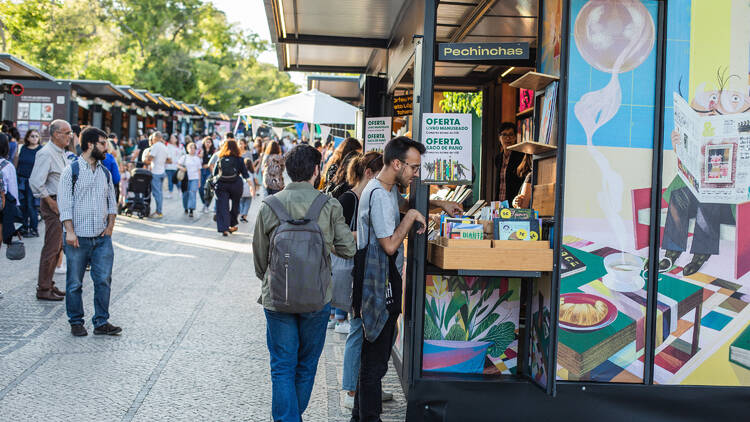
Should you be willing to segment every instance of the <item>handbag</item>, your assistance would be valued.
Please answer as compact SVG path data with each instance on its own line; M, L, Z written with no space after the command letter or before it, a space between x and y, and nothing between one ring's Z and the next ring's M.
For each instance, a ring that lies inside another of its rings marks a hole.
M23 243L19 241L13 241L11 244L7 245L6 252L6 258L10 260L21 260L25 258L25 247Z
M176 176L177 181L181 181L185 178L186 172L186 170L182 169L178 169L178 170L175 176Z
M351 310L355 317L361 317L363 283L364 279L366 261L369 244L369 235L370 229L368 226L367 231L367 240L363 249L357 249L357 250L353 259L352 280L352 297ZM373 190L370 194L368 201L368 220L372 226L371 217L371 211ZM363 233L358 232L358 238Z
M332 297L331 306L348 312L352 312L353 280L354 258L347 259L331 254L332 282ZM357 231L357 222L353 215L349 226L351 231ZM355 197L355 211L358 207L358 201L356 194L352 193Z

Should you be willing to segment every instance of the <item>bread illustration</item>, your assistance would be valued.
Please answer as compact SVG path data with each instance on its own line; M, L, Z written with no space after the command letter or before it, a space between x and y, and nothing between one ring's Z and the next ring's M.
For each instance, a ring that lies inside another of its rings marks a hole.
M560 307L559 320L569 324L573 324L581 326L593 326L600 323L604 319L608 313L608 306L602 301L596 300L594 304L586 303L564 303L564 299L560 298Z

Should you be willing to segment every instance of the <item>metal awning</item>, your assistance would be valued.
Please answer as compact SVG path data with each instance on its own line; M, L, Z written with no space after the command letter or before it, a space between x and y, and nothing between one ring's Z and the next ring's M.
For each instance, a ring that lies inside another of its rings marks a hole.
M296 0L264 0L272 40L275 44L280 71L293 71L355 73L383 73L385 66L393 66L393 56L401 56L409 48L412 34L422 34L423 0L323 0L300 2ZM513 74L521 74L533 65L537 40L537 28L539 0L454 0L438 2L436 36L438 42L528 42L531 48L530 59L516 62L480 64L452 63L437 62L435 71L436 83L450 84L459 81L489 81L514 66ZM408 78L407 73L401 73L399 79ZM399 65L406 64L397 59Z
M362 95L362 91L360 87L360 77L356 76L341 76L319 75L311 75L307 77L307 90L316 89L341 100L357 105L361 104Z
M144 102L149 103L149 102L155 104L160 104L160 102L148 91L144 89L136 89L135 91L139 93L141 97L145 98Z
M55 78L33 66L14 56L6 53L0 53L0 77L4 78L21 79L33 79L54 81Z
M131 86L125 85L117 85L116 87L122 91L126 92L132 97L138 101L145 103L149 102L148 101L147 99L140 94L133 88Z
M92 99L97 97L101 98L110 99L126 100L131 99L131 95L117 87L108 81L98 80L59 80L65 82L69 82L78 95L85 98Z

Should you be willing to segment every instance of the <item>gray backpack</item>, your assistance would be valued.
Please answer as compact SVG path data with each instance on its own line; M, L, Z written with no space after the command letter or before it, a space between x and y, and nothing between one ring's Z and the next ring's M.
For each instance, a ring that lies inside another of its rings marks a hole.
M272 305L277 311L288 313L307 313L321 310L326 304L326 294L331 282L331 261L318 220L323 207L330 198L321 193L312 203L304 219L292 219L283 205L275 196L269 195L263 200L271 209L280 221L280 225L276 228L270 239L269 261L268 265L270 294Z

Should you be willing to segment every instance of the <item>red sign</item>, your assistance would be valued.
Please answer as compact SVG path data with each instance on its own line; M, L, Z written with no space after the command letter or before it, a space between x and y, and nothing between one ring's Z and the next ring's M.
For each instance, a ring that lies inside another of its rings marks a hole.
M16 83L11 86L10 92L15 96L19 96L23 94L24 90L24 88L22 84Z

